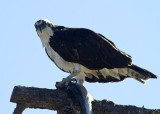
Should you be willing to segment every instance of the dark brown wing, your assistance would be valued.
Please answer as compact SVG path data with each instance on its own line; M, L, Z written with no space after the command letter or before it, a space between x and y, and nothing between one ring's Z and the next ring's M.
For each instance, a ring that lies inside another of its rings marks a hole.
M90 69L96 70L104 68L120 68L125 67L131 64L131 56L128 55L122 52L114 46L112 42L111 44L107 39L96 33L88 29L80 28L67 28L59 31L55 31L53 36L50 39L49 45L65 60L71 62L78 63Z

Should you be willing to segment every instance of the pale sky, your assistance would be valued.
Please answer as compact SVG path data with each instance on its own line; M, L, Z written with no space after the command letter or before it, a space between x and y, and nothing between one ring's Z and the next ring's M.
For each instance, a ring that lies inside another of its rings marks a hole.
M109 39L114 42L119 49L131 55L133 59L133 63L152 72L158 76L160 76L160 69L159 65L160 61L160 10L160 0L94 0L81 0L77 1L73 0L43 0L45 1L37 0L29 0L25 1L19 0L0 0L0 12L1 16L0 21L1 40L0 44L1 60L0 58L1 68L1 73L0 88L1 92L0 96L1 105L0 114L11 114L17 104L10 102L10 97L14 86L19 85L30 87L34 87L54 89L56 81L61 81L65 77L69 75L58 69L46 54L34 27L34 23L38 20L44 18L48 19L56 25L60 25L70 27L88 28L102 34ZM128 79L122 82L116 83L107 83L103 84L95 83L88 83L86 81L84 85L94 99L100 100L105 99L112 101L117 104L143 106L152 109L160 108L160 78L147 81L145 85L140 83L133 79ZM53 114L53 111L36 109L26 109L22 114Z

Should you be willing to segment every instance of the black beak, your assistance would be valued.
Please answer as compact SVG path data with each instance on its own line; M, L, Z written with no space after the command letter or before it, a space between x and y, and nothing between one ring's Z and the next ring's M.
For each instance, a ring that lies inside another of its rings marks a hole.
M38 31L42 32L42 30L46 27L45 24L41 24L39 25L35 24L35 26L36 30L40 30Z

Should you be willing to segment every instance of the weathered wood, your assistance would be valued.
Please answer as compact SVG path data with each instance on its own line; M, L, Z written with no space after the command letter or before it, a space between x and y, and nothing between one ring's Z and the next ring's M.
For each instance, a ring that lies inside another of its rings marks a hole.
M46 89L31 87L15 86L10 100L12 102L17 103L17 107L14 112L14 114L21 114L25 108L34 108L47 109L61 111L59 110L63 111L61 110L66 106L70 106L70 98L68 98L68 96L66 92L59 89ZM95 100L92 102L93 114L155 114L160 114L160 109L151 109L141 108L134 106L121 105L117 105L111 101L103 100L101 101ZM72 100L77 110L80 110L79 103L73 98ZM59 114L63 114L60 112L59 112Z
M17 105L13 113L14 114L23 114L21 113L25 110L26 106L22 104L17 104Z

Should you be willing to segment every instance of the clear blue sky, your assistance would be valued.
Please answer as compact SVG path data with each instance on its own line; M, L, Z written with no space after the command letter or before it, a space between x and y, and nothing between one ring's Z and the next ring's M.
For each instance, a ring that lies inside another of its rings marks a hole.
M55 82L60 80L68 75L60 70L50 61L45 52L40 40L35 31L34 24L39 19L45 18L57 25L61 25L69 27L82 27L91 29L104 35L116 44L119 49L133 56L133 63L151 71L157 75L160 76L160 25L160 0L95 0L78 0L80 1L72 0L30 0L25 1L19 0L1 0L0 3L0 27L1 35L0 50L1 54L0 65L1 72L0 87L1 92L0 97L1 105L0 114L11 114L15 108L16 104L10 102L10 97L14 86L18 85L27 86L31 86L43 88L55 88ZM147 108L160 108L160 79L154 79L147 81L145 85L142 84L132 79L128 79L119 83L109 83L103 84L95 83L93 84L85 82L85 86L94 98L100 100L105 99L110 100L118 104L129 105L127 104L134 105L141 107L143 106ZM49 114L53 114L53 112L48 110L30 109L26 109L23 114L36 114L34 113L43 114L45 113Z

